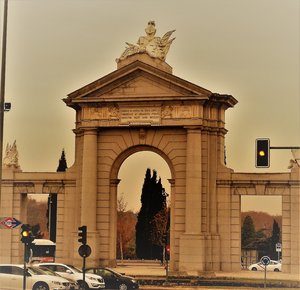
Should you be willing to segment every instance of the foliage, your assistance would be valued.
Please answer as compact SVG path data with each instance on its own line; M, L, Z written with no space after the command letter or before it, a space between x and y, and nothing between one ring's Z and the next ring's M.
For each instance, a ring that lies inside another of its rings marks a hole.
M117 199L117 257L121 259L126 258L135 258L135 228L137 217L136 219L136 214L131 211L126 210L127 206L127 202L125 202L123 194Z
M144 182L142 189L141 202L141 208L139 212L136 227L136 254L138 258L147 259L161 259L164 245L163 238L167 231L168 219L166 199L167 195L161 183L161 179L157 179L157 173L154 169L151 177L151 171L148 167L146 171Z
M46 223L47 225L47 220L45 214L47 210L47 203L45 202L39 202L34 199L29 198L31 199L28 199L27 210L27 222L30 226L31 224L31 229L33 233L36 238L46 238L48 237L48 233Z
M271 230L268 225L269 222L267 218L267 223L265 223L263 228L261 228L257 231L255 231L254 223L252 217L256 218L263 215L266 216L268 214L262 213L257 213L254 216L252 213L256 212L251 212L251 215L247 215L244 219L242 230L242 249L254 249L258 251L258 258L266 255L275 260L278 258L278 254L276 251L276 243L281 242L281 232L279 222L276 221L277 218L281 223L281 218L277 216L273 219L273 225Z
M254 241L255 237L255 229L253 221L251 217L249 215L245 217L242 228L242 235L241 240L242 238L242 247L244 247L248 245Z

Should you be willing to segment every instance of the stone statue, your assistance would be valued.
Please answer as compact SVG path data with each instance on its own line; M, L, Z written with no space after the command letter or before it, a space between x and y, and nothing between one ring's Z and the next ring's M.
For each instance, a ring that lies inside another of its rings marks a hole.
M18 168L20 167L18 161L18 152L17 150L16 141L14 141L13 145L11 145L7 144L5 152L5 156L3 160L3 163L4 167L13 167Z
M162 38L155 36L156 30L154 21L149 21L145 31L147 35L145 36L141 36L138 40L137 44L131 44L126 42L127 46L120 58L115 61L119 62L121 60L126 59L128 56L140 53L146 53L150 56L154 58L158 58L161 60L165 61L168 52L171 44L175 38L170 39L170 37L175 30L170 31L165 34Z

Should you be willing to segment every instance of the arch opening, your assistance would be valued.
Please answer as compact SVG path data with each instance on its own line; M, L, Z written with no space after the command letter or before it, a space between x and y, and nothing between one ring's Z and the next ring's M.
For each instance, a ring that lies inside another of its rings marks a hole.
M262 256L269 256L274 261L272 265L276 271L281 271L282 247L283 218L282 203L282 196L246 195L248 196L241 196L241 265L243 270L250 270L254 271L258 270L259 266L256 266ZM280 262L277 266L276 262Z
M138 236L136 241L136 224L138 220L143 218L137 216L143 207L143 211L146 205L142 205L141 197L147 169L151 169L151 178L154 178L154 171L157 171L156 184L161 182L162 190L159 194L165 195L165 211L161 211L166 215L159 219L155 218L157 225L156 232L167 226L166 222L170 221L169 215L170 213L171 188L170 181L172 176L170 166L161 152L149 147L142 146L139 148L135 148L130 152L126 152L122 156L117 176L118 180L120 180L117 191L117 203L116 207L117 213L117 233L115 241L116 249L116 260L137 259L141 258L141 252L137 253L137 244L142 244ZM148 257L153 257L157 258L158 252L162 261L166 255L164 254L165 248L163 237L159 237L160 233L156 233L161 245L157 246L152 245L148 253L143 253ZM156 247L154 251L152 247ZM170 222L168 226L170 229ZM152 203L152 207L155 205Z

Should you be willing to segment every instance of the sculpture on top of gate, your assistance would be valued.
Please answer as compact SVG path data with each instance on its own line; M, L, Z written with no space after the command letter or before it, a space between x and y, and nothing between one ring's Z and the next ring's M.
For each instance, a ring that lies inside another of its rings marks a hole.
M170 31L165 33L163 37L159 37L155 36L156 30L154 21L149 21L145 31L147 35L139 37L137 44L133 44L126 42L127 46L125 50L122 54L121 57L116 60L118 62L121 60L126 59L128 56L141 53L147 53L150 57L161 59L159 60L165 61L168 52L171 44L175 38L170 39L171 35L175 30Z

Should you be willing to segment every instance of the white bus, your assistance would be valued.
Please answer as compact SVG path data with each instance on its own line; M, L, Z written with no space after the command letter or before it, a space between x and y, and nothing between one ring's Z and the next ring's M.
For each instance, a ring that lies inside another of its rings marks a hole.
M32 243L31 250L32 250L31 254L31 258L30 261L33 262L55 262L55 258L56 244L50 240L46 239L34 239Z

